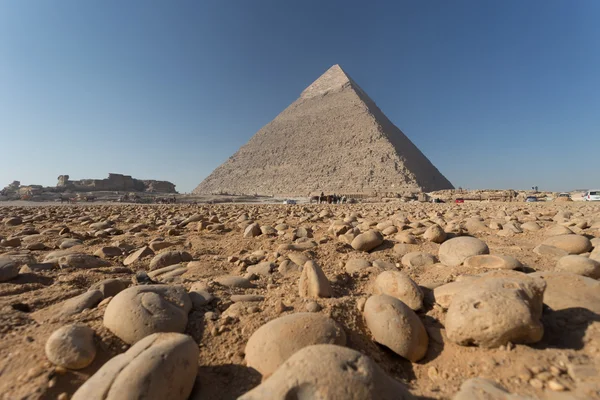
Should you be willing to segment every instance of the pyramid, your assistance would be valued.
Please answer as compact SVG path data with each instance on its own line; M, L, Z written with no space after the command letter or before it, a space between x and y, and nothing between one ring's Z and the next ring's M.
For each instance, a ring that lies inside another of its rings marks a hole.
M291 196L308 196L323 192L345 194L386 194L453 189L452 185L414 144L389 120L369 97L338 65L334 65L302 92L299 98L259 131L233 155L197 186L193 194L230 194Z

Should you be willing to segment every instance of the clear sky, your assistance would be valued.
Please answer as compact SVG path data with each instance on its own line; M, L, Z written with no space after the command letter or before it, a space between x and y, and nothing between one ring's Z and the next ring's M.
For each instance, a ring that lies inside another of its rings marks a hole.
M16 179L25 184L55 185L58 174L69 174L71 179L105 178L110 171L142 178L171 180L180 192L190 192L200 181L299 96L301 91L332 65L338 63L456 187L472 188L529 188L535 185L550 190L600 187L600 0L408 1L268 1L60 0L0 1L0 188Z

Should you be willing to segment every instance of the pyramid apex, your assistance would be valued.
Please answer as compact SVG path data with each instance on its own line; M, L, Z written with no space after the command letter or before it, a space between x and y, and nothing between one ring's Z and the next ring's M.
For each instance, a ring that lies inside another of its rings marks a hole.
M303 91L300 97L303 98L308 98L324 94L333 90L340 89L350 84L351 80L338 63L332 66L316 80Z

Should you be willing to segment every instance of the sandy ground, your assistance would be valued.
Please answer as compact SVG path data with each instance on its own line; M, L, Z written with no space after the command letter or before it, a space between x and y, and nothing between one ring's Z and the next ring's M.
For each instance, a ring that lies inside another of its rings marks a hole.
M544 229L501 237L498 230L487 228L471 234L488 243L491 254L512 255L523 263L525 272L555 270L556 258L534 254L533 249L545 239L547 228L559 224L551 219L560 210L574 213L564 225L590 238L600 237L600 228L577 228L576 223L600 221L600 205L589 203L532 203L431 204L409 203L346 205L206 205L48 204L18 201L0 206L0 219L18 216L26 221L18 226L0 225L0 237L29 236L21 233L25 227L32 227L39 235L36 240L48 246L46 250L25 250L24 244L16 248L0 248L0 253L26 253L39 263L66 238L81 238L82 244L71 249L89 254L104 246L115 245L137 249L160 237L173 244L163 251L187 250L197 262L172 283L190 288L194 282L205 282L216 299L208 305L190 313L186 331L198 344L200 351L198 376L191 399L234 399L260 383L261 374L245 365L244 348L249 336L266 322L282 315L305 311L308 300L298 296L298 275L282 275L276 271L267 277L257 277L255 289L232 289L215 284L214 278L224 275L244 275L246 267L261 257L278 265L285 256L276 250L279 246L292 240L289 232L298 227L310 227L319 245L305 253L319 264L332 284L334 298L317 300L324 314L341 324L349 337L347 346L370 356L391 376L404 383L414 395L424 399L451 399L466 379L478 376L492 379L514 393L541 399L600 398L600 380L593 372L600 371L600 316L592 312L543 310L545 333L541 342L530 345L519 344L492 349L456 345L447 339L444 328L445 310L434 302L430 288L455 280L458 276L485 272L464 267L430 266L409 269L401 265L401 255L394 251L395 235L387 236L383 245L369 253L358 252L327 231L333 221L355 215L359 221L373 224L397 218L407 218L400 228L417 235L417 244L407 245L410 250L438 254L439 245L422 239L419 235L435 220L464 222L471 217L479 217L488 227L491 221L536 220ZM148 269L150 257L124 267L125 254L110 260L113 266L93 269L56 268L22 273L16 278L0 284L0 391L1 399L66 399L106 361L129 347L102 325L105 304L69 317L61 317L56 313L62 302L85 291L94 283L111 277L131 281L136 272ZM371 294L370 284L380 271L372 268L353 274L346 273L345 262L352 257L388 261L409 274L425 293L425 307L418 314L429 334L429 346L425 359L412 363L373 341L358 305ZM95 330L98 355L90 366L78 371L57 369L46 358L43 348L48 337L56 328L75 321L86 323ZM263 225L288 224L287 234L244 238L238 218L244 214ZM226 230L219 232L197 230L197 222L178 228L180 221L195 214L223 223ZM231 294L261 294L265 301L232 307ZM89 223L111 220L113 232L97 236ZM565 392L551 391L544 382L547 374L560 382ZM544 372L541 388L531 384L531 380ZM138 222L149 226L136 233L129 231ZM227 261L231 255L247 261L243 264ZM70 233L58 234L62 227L70 227ZM214 320L205 316L210 311L218 317ZM575 371L593 371L592 377Z

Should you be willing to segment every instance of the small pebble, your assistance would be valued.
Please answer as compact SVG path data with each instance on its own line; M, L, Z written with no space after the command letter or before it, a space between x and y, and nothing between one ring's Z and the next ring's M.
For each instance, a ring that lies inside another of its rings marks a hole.
M536 378L534 378L529 381L529 384L533 387L537 389L543 389L544 385L544 383L540 380Z
M557 381L555 380L551 380L547 382L548 388L553 391L562 391L566 390L566 387Z

